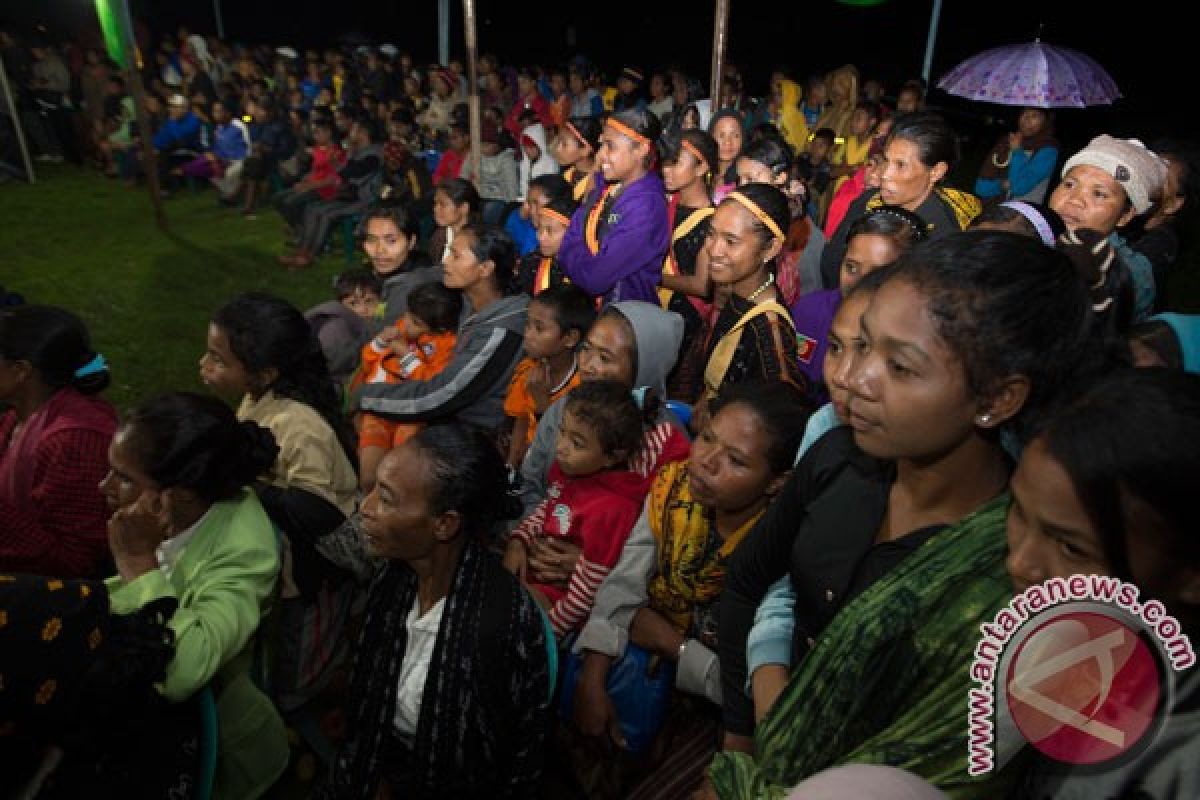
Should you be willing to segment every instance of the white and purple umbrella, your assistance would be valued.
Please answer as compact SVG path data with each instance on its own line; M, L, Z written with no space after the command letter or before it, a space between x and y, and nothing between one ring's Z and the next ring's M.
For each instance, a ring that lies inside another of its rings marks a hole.
M1115 82L1101 66L1087 55L1069 48L1047 45L1039 41L990 49L961 63L943 77L938 86L950 94L983 102L1025 107L1050 108L1081 108L1089 106L1111 104L1122 96Z

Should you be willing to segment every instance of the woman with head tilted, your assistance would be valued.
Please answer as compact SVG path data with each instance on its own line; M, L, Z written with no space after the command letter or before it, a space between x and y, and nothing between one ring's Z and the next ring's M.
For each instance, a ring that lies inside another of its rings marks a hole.
M703 427L704 405L726 385L749 379L782 380L806 391L808 382L799 371L794 328L786 308L781 304L775 281L775 259L782 250L791 213L784 193L769 184L750 183L736 189L722 201L712 220L707 247L710 277L717 293L728 297L707 337L698 337L681 368L691 378L690 393L697 405L698 425Z

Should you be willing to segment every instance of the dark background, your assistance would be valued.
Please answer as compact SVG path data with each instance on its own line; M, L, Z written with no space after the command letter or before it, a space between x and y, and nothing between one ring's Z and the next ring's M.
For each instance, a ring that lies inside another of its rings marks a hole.
M1045 42L1081 49L1101 63L1115 79L1125 98L1114 107L1060 112L1057 125L1066 145L1100 131L1151 139L1164 134L1191 137L1195 127L1190 118L1192 71L1185 66L1195 38L1179 6L1158 1L1121 4L1019 0L1002 4L947 0L943 6L933 66L932 83L963 59L990 47L1032 40L1040 31ZM630 62L648 69L674 63L706 81L711 55L713 4L704 0L666 0L589 3L477 0L480 48L511 64L560 63L580 51L611 72ZM741 67L751 94L763 95L770 71L784 65L798 78L853 62L865 76L881 77L893 93L903 80L920 75L932 5L931 0L894 0L866 9L827 0L804 3L773 0L732 0L728 58ZM419 62L437 59L436 0L384 2L377 0L222 0L226 37L233 41L302 47L331 45L338 35L355 32L411 51ZM44 24L53 36L97 36L94 7L90 0L43 0L0 12L0 23L23 31ZM182 23L201 33L215 33L214 5L208 0L133 0L134 16L156 36L171 33ZM461 3L452 0L451 51L457 57L464 52ZM1002 107L973 105L975 113L1013 118L1016 111ZM932 104L965 105L934 91Z

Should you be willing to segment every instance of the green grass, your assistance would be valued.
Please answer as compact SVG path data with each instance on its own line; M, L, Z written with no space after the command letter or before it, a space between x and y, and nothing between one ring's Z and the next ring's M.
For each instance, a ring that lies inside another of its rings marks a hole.
M181 191L166 201L169 232L157 230L148 192L74 167L39 167L37 185L10 183L0 188L0 284L25 296L27 301L63 306L79 314L90 328L94 347L109 359L113 381L107 395L122 411L154 393L175 389L200 390L197 362L204 349L207 321L214 310L233 295L251 289L272 291L304 309L331 298L331 277L345 267L341 247L304 272L289 273L275 261L283 250L283 222L272 209L261 210L257 220L246 220L235 210L218 207L213 190Z

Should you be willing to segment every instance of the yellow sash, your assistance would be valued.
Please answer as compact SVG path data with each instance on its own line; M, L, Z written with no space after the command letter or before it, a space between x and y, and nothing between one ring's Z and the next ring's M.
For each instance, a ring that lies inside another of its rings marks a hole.
M748 323L757 317L769 313L773 313L785 320L794 333L794 326L789 313L778 301L773 300L758 304L745 313L729 331L722 336L710 356L704 372L704 380L707 397L711 399L715 397L724 379L740 340L743 330Z
M689 234L701 223L715 214L715 208L711 206L705 208L695 209L673 232L662 270L664 275L679 275L680 271L673 254L673 248L676 243ZM661 305L665 310L668 306L674 292L661 286L657 290Z

